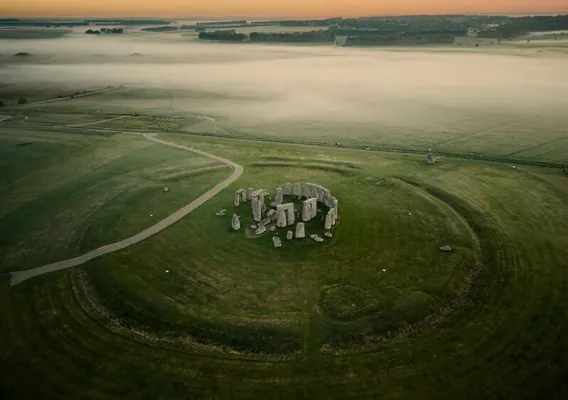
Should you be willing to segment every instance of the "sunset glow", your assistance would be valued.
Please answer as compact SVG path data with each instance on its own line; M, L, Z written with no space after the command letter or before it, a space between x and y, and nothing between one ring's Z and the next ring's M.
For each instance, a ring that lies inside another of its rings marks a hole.
M99 0L95 2L72 0L5 0L0 7L0 16L19 16L80 17L87 16L116 17L120 16L141 17L155 16L160 17L181 17L198 16L221 17L235 16L268 17L290 16L299 17L359 16L405 14L496 13L568 12L568 2L564 0L389 0L378 1L354 0L347 2L343 0L269 0L262 1L254 0L195 0L191 1L183 0L142 1L136 0Z

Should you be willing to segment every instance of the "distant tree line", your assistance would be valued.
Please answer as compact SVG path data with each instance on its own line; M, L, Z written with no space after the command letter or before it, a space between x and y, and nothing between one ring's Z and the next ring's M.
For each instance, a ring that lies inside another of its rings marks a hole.
M270 33L252 32L249 36L250 42L289 42L300 43L305 42L309 43L326 42L335 42L335 36L332 30L328 29L329 30L318 30L303 32Z
M205 40L227 41L238 42L242 42L248 40L248 36L242 33L238 33L234 30L219 30L221 31L203 32L199 32L198 39Z
M128 19L87 19L86 22L91 23L97 25L131 25L129 26L136 25L168 25L170 22L166 20L142 19L134 19L136 20Z
M85 32L87 34L97 35L104 34L123 34L124 30L121 28L103 28L99 30L92 30L90 29Z
M140 29L143 31L158 32L177 31L179 28L177 26L171 25L165 25L167 26L151 27L144 28Z
M557 16L538 16L514 18L498 26L491 29L486 29L479 32L477 37L490 38L511 38L524 35L531 32L555 31L564 30L568 30L568 15L561 15Z

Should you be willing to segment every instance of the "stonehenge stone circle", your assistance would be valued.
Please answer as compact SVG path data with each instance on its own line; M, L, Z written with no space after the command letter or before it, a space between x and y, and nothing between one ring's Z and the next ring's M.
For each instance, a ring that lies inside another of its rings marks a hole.
M338 218L338 199L332 195L329 189L314 183L287 183L275 189L273 199L270 193L263 189L255 189L251 187L244 189L238 189L235 193L234 204L237 208L242 203L250 201L252 212L253 221L247 223L254 235L259 236L269 231L274 232L278 228L282 229L288 227L286 234L279 237L277 232L272 238L273 247L282 247L282 241L285 236L288 241L296 238L301 239L306 237L306 223L316 218L318 219L310 223L310 229L321 230L319 234L313 233L308 236L317 243L324 243L324 237L329 238L333 236L332 232ZM241 227L241 222L238 214L233 214L231 224L233 230L238 231ZM295 201L300 201L301 205L297 210L292 199L284 196L294 196ZM320 204L326 208L317 209Z

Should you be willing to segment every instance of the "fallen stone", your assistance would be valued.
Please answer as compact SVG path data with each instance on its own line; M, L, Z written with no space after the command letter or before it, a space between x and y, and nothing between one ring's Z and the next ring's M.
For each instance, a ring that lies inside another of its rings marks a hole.
M261 235L267 231L266 227L263 225L262 225L258 227L254 233L255 236Z
M454 249L450 246L446 245L447 246L443 246L439 247L439 250L443 252L452 252L453 250Z
M257 225L253 224L249 226L251 227L249 228L253 229L257 229L259 227Z
M286 236L287 240L289 240L293 239L294 234L293 231L288 231Z
M320 243L324 242L324 239L319 236L316 235L313 239L315 242Z
M276 226L271 226L270 229L271 233L272 232L276 230Z
M331 232L330 231L326 231L324 235L329 238L331 238L333 236Z

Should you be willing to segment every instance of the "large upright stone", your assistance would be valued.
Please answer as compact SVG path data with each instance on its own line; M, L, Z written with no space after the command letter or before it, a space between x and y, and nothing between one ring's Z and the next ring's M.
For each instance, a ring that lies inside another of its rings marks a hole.
M316 207L313 206L314 202L317 202L317 200L312 198L309 199L305 200L302 203L302 221L306 222L310 220L315 216L313 213L313 209L316 208L317 211L317 205Z
M333 210L329 210L325 217L324 229L329 230L332 228L333 216Z
M324 203L325 203L325 200L327 193L326 189L323 189L319 191L318 200L319 202Z
M316 186L312 186L311 193L311 197L314 198L319 199L319 192L320 192L318 187Z
M291 195L292 193L292 188L290 183L286 183L284 187L284 190L283 194L286 195Z
M328 211L331 213L332 221L331 220L333 226L334 225L336 224L336 209L334 208L332 208Z
M280 209L278 210L277 211L277 221L276 223L278 228L283 228L287 226L286 216L286 212L284 210Z
M288 231L286 236L287 240L289 240L293 239L294 234L293 231L290 230Z
M310 205L311 218L313 218L317 217L317 199L312 197Z
M297 197L298 199L301 198L302 193L301 186L299 183L295 183L293 187L293 195Z
M232 219L232 227L235 231L240 230L241 224L240 225L240 220L238 216L239 215L233 214Z
M278 187L275 192L274 201L277 205L282 204L283 200L283 191L282 187Z
M246 197L247 195L247 199L249 202L252 198L252 195L254 191L255 190L251 187L250 186L247 190Z
M305 225L303 222L299 222L296 226L296 230L295 235L296 238L305 238Z
M338 206L338 199L334 197L333 198L333 207L335 210L335 219L339 219Z
M243 202L247 202L247 193L245 189L240 189L239 192L240 190L241 199L239 199Z
M292 203L288 203L284 204L281 204L277 206L277 212L282 211L286 213L286 222L287 226L294 225L295 221L295 211L294 204Z
M242 195L244 191L243 189L240 189L235 192L234 205L236 207L238 207L240 204L241 199L242 201L243 196L244 195Z
M311 190L311 186L308 184L306 184L303 189L302 197L308 199L310 198Z
M253 197L251 201L253 217L254 222L260 222L262 218L262 207L260 201L257 197Z

